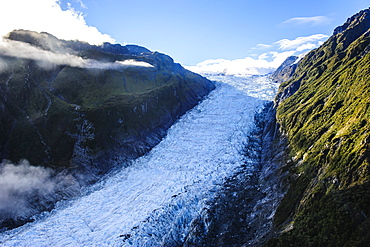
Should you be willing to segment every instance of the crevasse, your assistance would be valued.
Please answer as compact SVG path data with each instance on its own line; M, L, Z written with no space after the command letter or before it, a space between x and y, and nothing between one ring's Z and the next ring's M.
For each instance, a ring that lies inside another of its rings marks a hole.
M218 80L216 89L202 102L184 115L170 128L166 137L146 155L132 162L131 166L115 173L101 182L94 191L64 206L58 207L45 217L34 222L13 230L0 234L0 245L5 246L147 246L159 246L166 242L181 242L186 235L192 220L199 215L207 203L222 185L224 180L245 164L254 165L243 153L244 147L248 141L247 137L254 124L253 120L255 113L261 110L266 100L272 100L277 88L267 77L240 78L229 76L216 76L209 79Z

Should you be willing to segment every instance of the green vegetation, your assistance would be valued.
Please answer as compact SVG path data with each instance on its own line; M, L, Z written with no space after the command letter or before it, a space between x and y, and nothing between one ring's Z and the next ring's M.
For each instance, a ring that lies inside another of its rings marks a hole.
M131 54L127 48L119 45L105 44L99 47L76 41L68 41L60 40L46 33L38 33L21 30L10 33L8 38L28 43L41 49L61 53L70 52L99 65L106 65L104 69L71 67L66 65L50 65L46 66L38 61L4 56L0 59L7 65L0 73L0 159L9 159L14 162L27 158L32 165L41 165L60 169L69 168L85 169L87 173L95 172L104 173L115 165L115 161L120 162L139 156L155 145L164 135L168 127L180 116L202 99L214 86L210 81L185 69L173 61L169 56L156 52L149 52L138 54ZM148 63L153 67L128 66L122 67L113 66L115 61L123 61L128 59Z
M300 63L291 80L282 84L278 97L284 97L277 109L277 118L283 132L288 137L291 160L288 165L290 174L290 188L281 203L275 215L275 223L283 233L280 237L270 240L265 246L366 246L370 241L370 113L370 61L369 10L360 13L358 18L352 18L345 30L334 35L319 48L309 53ZM299 85L297 91L291 89ZM289 95L289 90L295 93Z

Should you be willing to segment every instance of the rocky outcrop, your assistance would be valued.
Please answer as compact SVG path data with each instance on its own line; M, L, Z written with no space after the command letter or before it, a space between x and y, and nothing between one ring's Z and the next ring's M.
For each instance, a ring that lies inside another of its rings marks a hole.
M53 194L58 189L58 196L50 196L48 206L37 206L40 197L36 196L31 203L37 210L48 209L56 200L69 197L79 193L79 188L92 183L115 167L127 165L128 161L144 154L159 142L176 119L194 106L215 87L212 83L203 77L186 70L166 55L136 46L127 47L105 43L101 46L93 46L83 42L60 40L49 34L19 30L11 33L3 42L0 58L0 159L16 162L23 159L28 160L31 165L45 167L53 171L51 176L55 184ZM19 222L27 220L30 215L20 215ZM67 188L76 188L71 191Z
M272 81L279 84L286 81L290 80L292 75L294 73L298 63L299 57L295 56L290 56L281 64L271 76Z
M370 240L369 204L370 200L370 175L369 114L370 84L369 73L370 57L368 53L370 42L370 9L366 9L348 19L346 23L335 30L333 35L320 47L307 54L299 63L290 80L283 82L276 99L277 111L277 119L282 135L286 137L288 144L286 164L281 170L290 173L284 183L289 187L273 218L277 236L269 240L264 246L366 246Z

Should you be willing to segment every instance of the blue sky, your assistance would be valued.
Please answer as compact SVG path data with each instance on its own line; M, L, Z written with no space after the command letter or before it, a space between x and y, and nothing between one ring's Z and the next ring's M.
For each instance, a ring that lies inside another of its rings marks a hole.
M1 18L7 18L7 23L13 28L32 29L36 31L47 31L61 38L84 39L91 32L91 37L85 39L91 41L93 35L97 41L104 40L124 44L137 44L169 55L182 65L195 65L205 60L214 59L224 59L228 60L243 59L247 57L257 58L269 48L276 48L279 41L284 40L294 40L300 37L307 37L318 34L331 35L335 27L344 23L347 18L370 5L368 0L311 0L307 1L287 0L274 1L258 0L193 0L182 1L172 0L74 0L14 0L2 4L0 22L5 23ZM19 6L24 6L24 12L19 12ZM52 19L59 17L55 24ZM47 9L53 7L53 12ZM38 22L34 19L41 18Z
M147 0L124 1L120 0L85 0L83 4L87 7L82 9L78 2L72 2L73 6L83 12L87 23L98 28L103 33L110 34L118 43L133 43L142 45L152 50L158 50L170 55L176 60L186 65L192 65L207 59L215 59L219 58L230 59L242 58L253 53L250 49L262 43L269 44L282 39L292 39L302 36L308 36L317 33L331 35L335 27L342 24L346 19L360 10L370 6L369 0L305 0L301 1L293 0L268 1L264 0L191 0L184 1L172 0L161 0L157 1ZM314 17L323 17L315 21L287 21L293 18Z

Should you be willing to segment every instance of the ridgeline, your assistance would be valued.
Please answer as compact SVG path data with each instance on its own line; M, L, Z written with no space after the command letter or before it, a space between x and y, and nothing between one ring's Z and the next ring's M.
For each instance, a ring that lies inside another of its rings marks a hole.
M307 54L299 63L290 79L282 84L276 99L277 109L277 121L280 126L281 138L288 139L287 163L280 169L290 174L283 180L289 188L278 208L274 217L277 237L270 240L265 246L368 246L370 239L370 107L370 9L366 9L348 19L345 24L335 29L334 34L320 47Z

